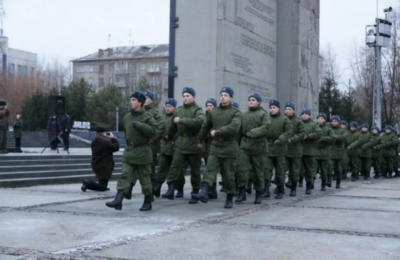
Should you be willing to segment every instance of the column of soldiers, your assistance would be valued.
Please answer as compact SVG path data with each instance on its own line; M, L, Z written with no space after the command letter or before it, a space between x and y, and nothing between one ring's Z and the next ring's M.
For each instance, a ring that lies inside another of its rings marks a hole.
M219 106L214 98L208 98L205 103L206 112L196 103L196 93L193 88L187 87L182 90L182 106L177 107L177 100L170 98L165 101L165 108L163 117L152 105L154 95L150 92L133 92L130 97L131 110L122 120L126 142L126 146L123 156L122 174L117 183L117 193L114 200L106 203L108 207L121 211L123 199L132 199L132 189L138 179L141 185L144 201L140 211L147 211L152 209L153 196L171 200L184 196L183 190L186 170L190 166L190 181L192 188L189 204L206 203L211 199L218 198L216 186L218 172L222 177L222 190L226 193L225 208L233 208L233 197L237 195L236 203L246 202L246 192L251 193L251 183L255 191L254 204L261 204L262 200L270 197L270 183L276 183L275 198L282 199L285 193L285 186L290 189L289 196L296 196L297 188L303 186L304 178L306 186L305 194L311 195L317 171L321 176L321 191L326 191L336 180L336 188L340 190L341 180L347 178L347 173L350 168L352 181L358 181L360 174L368 181L372 166L377 180L380 176L388 178L400 176L397 170L397 157L400 147L396 131L392 126L388 125L382 131L377 127L370 128L366 123L360 125L353 121L348 130L348 123L335 114L328 123L326 113L319 113L314 119L309 108L301 110L299 118L296 114L296 103L287 102L282 113L280 100L270 100L268 113L261 107L262 97L257 93L250 93L248 97L248 109L242 114L233 102L234 92L229 86L220 89ZM165 181L168 186L166 192L161 195L162 186ZM205 163L203 177L201 173L202 158ZM284 183L287 171L289 180ZM158 171L154 169L158 160Z

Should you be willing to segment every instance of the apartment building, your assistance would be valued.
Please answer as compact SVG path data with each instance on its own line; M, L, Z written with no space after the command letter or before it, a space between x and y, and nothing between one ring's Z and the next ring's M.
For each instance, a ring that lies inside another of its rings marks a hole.
M72 60L73 66L73 80L76 81L82 78L94 86L96 90L101 89L108 85L112 84L120 88L122 94L127 95L133 91L138 90L140 85L141 81L146 81L155 95L156 100L161 101L166 97L168 85L168 66L169 44L160 44L158 45L148 45L136 46L116 47L104 49L100 49L96 52L80 58Z

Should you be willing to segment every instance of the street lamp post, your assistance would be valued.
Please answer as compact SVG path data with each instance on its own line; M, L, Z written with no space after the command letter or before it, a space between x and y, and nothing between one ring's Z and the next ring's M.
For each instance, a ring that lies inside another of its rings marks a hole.
M329 121L331 121L332 113L332 108L330 105L328 109L329 111Z
M375 48L375 75L374 79L373 102L373 117L372 119L373 125L377 126L381 129L381 48L384 47L384 48L389 47L390 43L391 33L391 29L392 23L387 20L387 14L392 11L392 6L383 10L385 14L385 19L376 18L376 24L366 26L366 42L367 46Z
M117 105L115 109L116 109L116 132L118 132L118 116L119 112L118 114L119 108Z

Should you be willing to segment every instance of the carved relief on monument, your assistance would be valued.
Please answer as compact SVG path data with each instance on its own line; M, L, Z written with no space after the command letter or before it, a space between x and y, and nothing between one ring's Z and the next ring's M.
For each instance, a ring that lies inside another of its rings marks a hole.
M299 99L300 107L304 108L307 107L313 110L314 114L318 112L318 92L319 88L318 83L318 71L319 61L318 46L319 42L318 35L318 19L314 10L308 10L300 6L300 22L299 31L300 29L299 38L300 36L299 43L300 47L299 56L299 83Z

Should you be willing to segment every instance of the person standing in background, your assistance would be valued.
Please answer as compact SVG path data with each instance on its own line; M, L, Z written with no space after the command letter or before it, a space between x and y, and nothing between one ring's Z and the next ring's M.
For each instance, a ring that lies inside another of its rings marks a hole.
M58 135L60 131L60 128L58 119L56 115L54 115L50 117L47 124L48 138L48 139L50 143L51 150L55 150L57 148L59 140L58 139Z
M16 116L16 120L13 125L15 142L15 147L18 152L22 152L21 147L22 130L23 126L22 116L21 114L17 114Z
M65 113L61 120L60 125L61 125L62 133L62 137L64 145L64 150L68 150L69 148L69 137L71 129L70 118L70 116L69 115Z
M7 143L8 120L9 115L9 111L7 107L7 102L4 100L0 99L0 153L4 153L3 154L7 153L6 147Z

